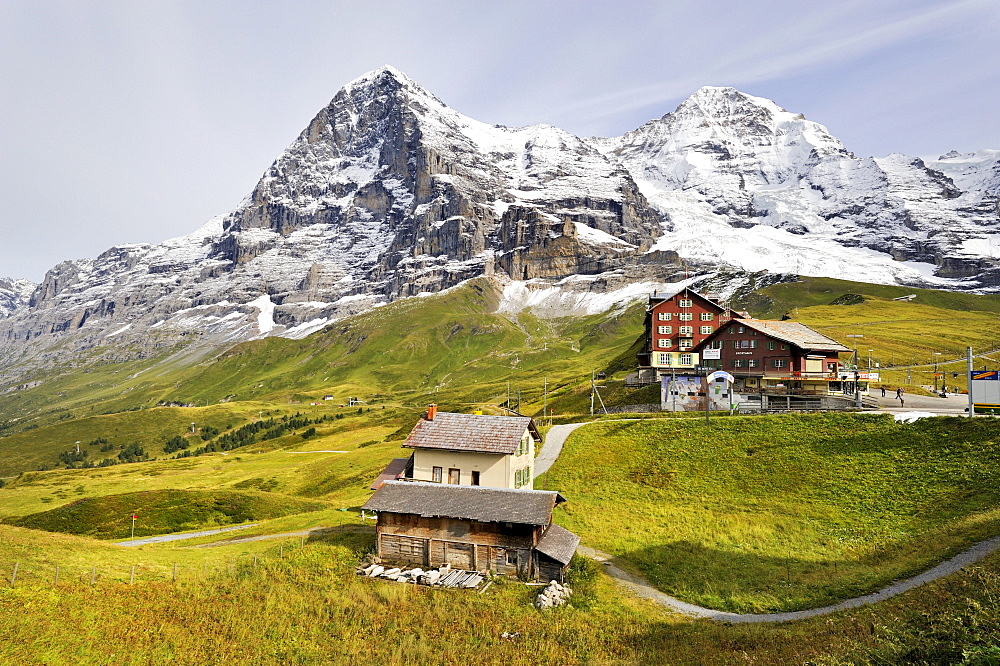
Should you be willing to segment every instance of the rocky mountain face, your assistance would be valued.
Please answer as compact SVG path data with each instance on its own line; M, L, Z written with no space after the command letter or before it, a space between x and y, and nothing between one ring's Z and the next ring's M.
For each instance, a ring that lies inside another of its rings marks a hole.
M37 285L27 280L16 280L8 278L0 278L0 318L8 317L16 311L23 309L29 303L31 295Z
M1000 151L945 155L933 162L897 155L879 159L855 157L821 125L730 88L703 88L670 113L621 137L581 139L550 125L515 128L486 125L456 112L394 68L385 67L346 85L265 173L251 194L232 212L213 220L191 235L157 244L114 247L97 258L59 263L27 297L29 285L0 280L0 369L147 356L185 348L213 349L230 342L265 335L303 336L338 318L401 297L442 290L481 274L549 289L611 291L641 280L667 280L716 266L970 289L1000 288Z

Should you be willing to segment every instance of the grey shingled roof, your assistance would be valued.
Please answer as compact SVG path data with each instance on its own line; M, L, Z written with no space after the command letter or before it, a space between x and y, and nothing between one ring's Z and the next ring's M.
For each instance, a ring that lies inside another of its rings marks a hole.
M481 522L507 522L534 525L549 525L554 505L566 501L559 493L552 491L507 489L478 486L463 486L420 482L386 481L361 508L368 511L414 514L426 517L444 517L473 520Z
M516 417L437 412L433 420L428 420L424 417L416 424L403 444L404 447L511 454L515 452L526 429L530 429L537 439L540 439L531 417Z
M580 537L560 526L553 524L547 528L535 549L562 564L568 564L573 556L580 541Z
M746 318L732 322L750 327L762 333L794 345L805 350L842 351L852 351L849 348L799 322Z

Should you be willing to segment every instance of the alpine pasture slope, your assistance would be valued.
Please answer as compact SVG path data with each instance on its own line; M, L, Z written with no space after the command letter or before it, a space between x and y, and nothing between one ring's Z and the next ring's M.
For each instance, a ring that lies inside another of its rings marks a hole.
M366 661L446 663L460 657L487 663L677 662L698 663L889 660L957 661L997 650L1000 557L889 602L791 626L728 627L682 618L623 594L592 563L575 562L573 609L542 615L530 607L532 591L512 581L476 596L359 580L352 569L373 543L372 529L356 512L387 459L407 454L399 445L428 401L456 411L497 405L520 388L523 411L538 414L545 398L562 419L578 419L590 372L622 361L641 332L642 302L583 317L544 320L528 311L497 313L504 292L488 281L475 281L438 295L401 301L342 321L302 340L269 339L246 342L194 367L152 366L90 395L86 382L115 376L68 372L60 391L45 383L3 397L7 435L0 440L6 472L0 498L0 570L20 569L17 583L0 591L0 656L12 662L180 663L338 663ZM557 483L570 499L555 518L609 549L645 524L643 542L656 558L636 556L634 566L658 566L678 552L669 521L697 529L705 556L658 583L693 600L738 608L796 608L870 589L888 576L941 559L971 538L996 533L996 499L977 481L997 464L997 433L984 421L968 438L946 422L906 427L922 433L919 446L900 446L906 433L876 418L848 416L717 419L712 434L685 420L643 421L637 426L593 425L609 430L596 446L574 444L542 483ZM867 306L892 302L859 284L805 281L752 297L828 317L825 307L868 315ZM127 539L131 512L151 528L191 530L249 520L258 526L229 535L123 549L91 537L67 535L65 521L113 540ZM935 292L920 292L891 316L905 320L966 315L985 327L996 322L996 302L970 295L948 309ZM802 462L784 438L807 442L819 419L825 436L814 470L829 482L820 500L777 501L784 493L806 489L782 470ZM91 468L66 469L58 454L74 451L78 439L92 463L140 442L150 460ZM293 423L298 427L254 432L232 448L173 458L212 445L256 422ZM821 305L860 290L868 300L856 305ZM730 442L728 455L711 458L705 441ZM741 431L751 433L760 451L735 445ZM652 504L698 520L666 520ZM704 477L722 474L731 481L707 490ZM950 476L928 480L927 464L949 470ZM742 562L753 575L734 575L726 559ZM927 543L916 558L906 549L923 535ZM189 448L165 452L174 437L186 439ZM363 406L339 407L354 395L368 401ZM31 415L32 404L50 407L44 415ZM816 587L817 571L835 584ZM889 486L891 506L878 509ZM636 400L619 388L622 405ZM751 493L739 479L757 479Z

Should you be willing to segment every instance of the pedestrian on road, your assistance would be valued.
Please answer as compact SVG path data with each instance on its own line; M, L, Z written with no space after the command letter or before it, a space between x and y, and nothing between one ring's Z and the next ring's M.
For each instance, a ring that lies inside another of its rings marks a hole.
M903 390L900 386L896 391L896 398L901 400L902 402L902 396Z
M883 399L886 395L886 390L884 385L883 385L879 388L881 388L881 397L883 397Z

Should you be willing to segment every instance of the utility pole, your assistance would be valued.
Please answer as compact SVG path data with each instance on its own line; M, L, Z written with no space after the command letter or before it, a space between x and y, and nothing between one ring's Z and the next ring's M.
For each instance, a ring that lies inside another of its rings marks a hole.
M938 357L942 354L939 352L935 352L934 367L934 392L937 393L938 391L938 365L939 359Z
M706 425L709 425L710 413L710 387L709 374L707 368L705 372L704 383L705 409Z
M592 374L590 382L591 384L590 407L590 415L593 416L594 414L594 395L595 391L594 376L594 370L592 370Z
M971 346L967 348L967 374L968 414L971 419L974 415L974 399L972 389L973 359L973 351Z
M547 378L543 378L543 420L547 413Z

